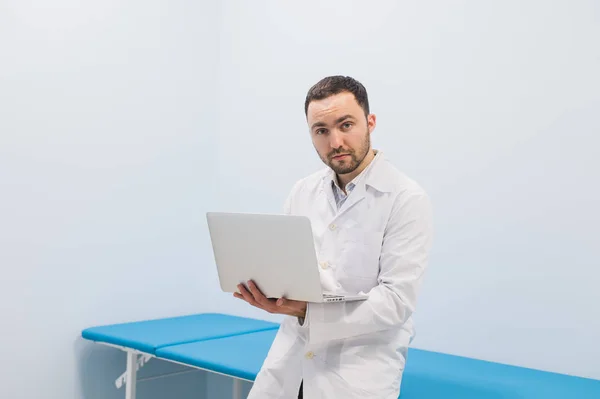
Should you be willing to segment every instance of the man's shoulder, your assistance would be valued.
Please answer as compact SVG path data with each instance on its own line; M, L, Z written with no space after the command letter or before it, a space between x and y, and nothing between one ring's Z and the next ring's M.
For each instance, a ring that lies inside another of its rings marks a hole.
M378 166L379 173L377 173L379 180L385 183L385 188L396 195L403 196L421 195L425 196L427 195L425 190L419 183L397 167L392 161L386 158L387 159L382 159Z
M292 189L292 194L295 194L301 191L312 191L321 187L323 180L329 176L330 172L328 168L322 168L296 181Z

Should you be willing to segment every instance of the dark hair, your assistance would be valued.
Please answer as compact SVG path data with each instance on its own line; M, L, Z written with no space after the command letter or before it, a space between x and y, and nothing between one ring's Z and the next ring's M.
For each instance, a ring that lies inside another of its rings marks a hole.
M344 92L349 92L353 94L357 102L363 108L366 117L370 112L367 92L365 87L359 82L351 77L343 76L330 76L324 78L309 89L305 101L305 116L307 113L308 107L311 101L324 99L331 96Z

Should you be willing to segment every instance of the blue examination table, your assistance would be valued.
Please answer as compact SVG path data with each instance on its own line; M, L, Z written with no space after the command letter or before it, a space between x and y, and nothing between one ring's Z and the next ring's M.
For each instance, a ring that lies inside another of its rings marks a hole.
M276 323L222 314L200 314L187 316L118 324L88 328L82 332L83 338L99 343L119 348L127 353L126 372L116 381L117 388L125 384L125 399L136 399L136 371L151 358L159 359L228 376L233 378L233 396L237 399L241 398L241 381L253 381L261 367L279 327ZM529 369L410 348L403 379L400 399L445 399L450 398L473 399L554 399L600 399L600 381Z

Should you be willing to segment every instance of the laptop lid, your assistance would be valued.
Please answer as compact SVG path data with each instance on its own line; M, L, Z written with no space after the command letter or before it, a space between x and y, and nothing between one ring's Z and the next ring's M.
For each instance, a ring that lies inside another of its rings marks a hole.
M266 297L273 298L285 297L289 299L313 302L323 302L323 297L310 220L305 216L243 213L208 212L206 216L221 288L225 292L236 293L238 284L253 280Z

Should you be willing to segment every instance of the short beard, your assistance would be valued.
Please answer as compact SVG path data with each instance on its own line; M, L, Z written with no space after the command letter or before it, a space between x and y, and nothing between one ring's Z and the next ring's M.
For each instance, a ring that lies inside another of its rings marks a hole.
M327 159L322 159L336 174L343 175L351 173L357 169L362 163L371 148L370 135L368 131L361 146L358 150L358 154L355 150L345 150L341 148L333 150L327 155ZM350 157L350 161L345 162L342 164L336 164L332 158L340 154L348 154Z

